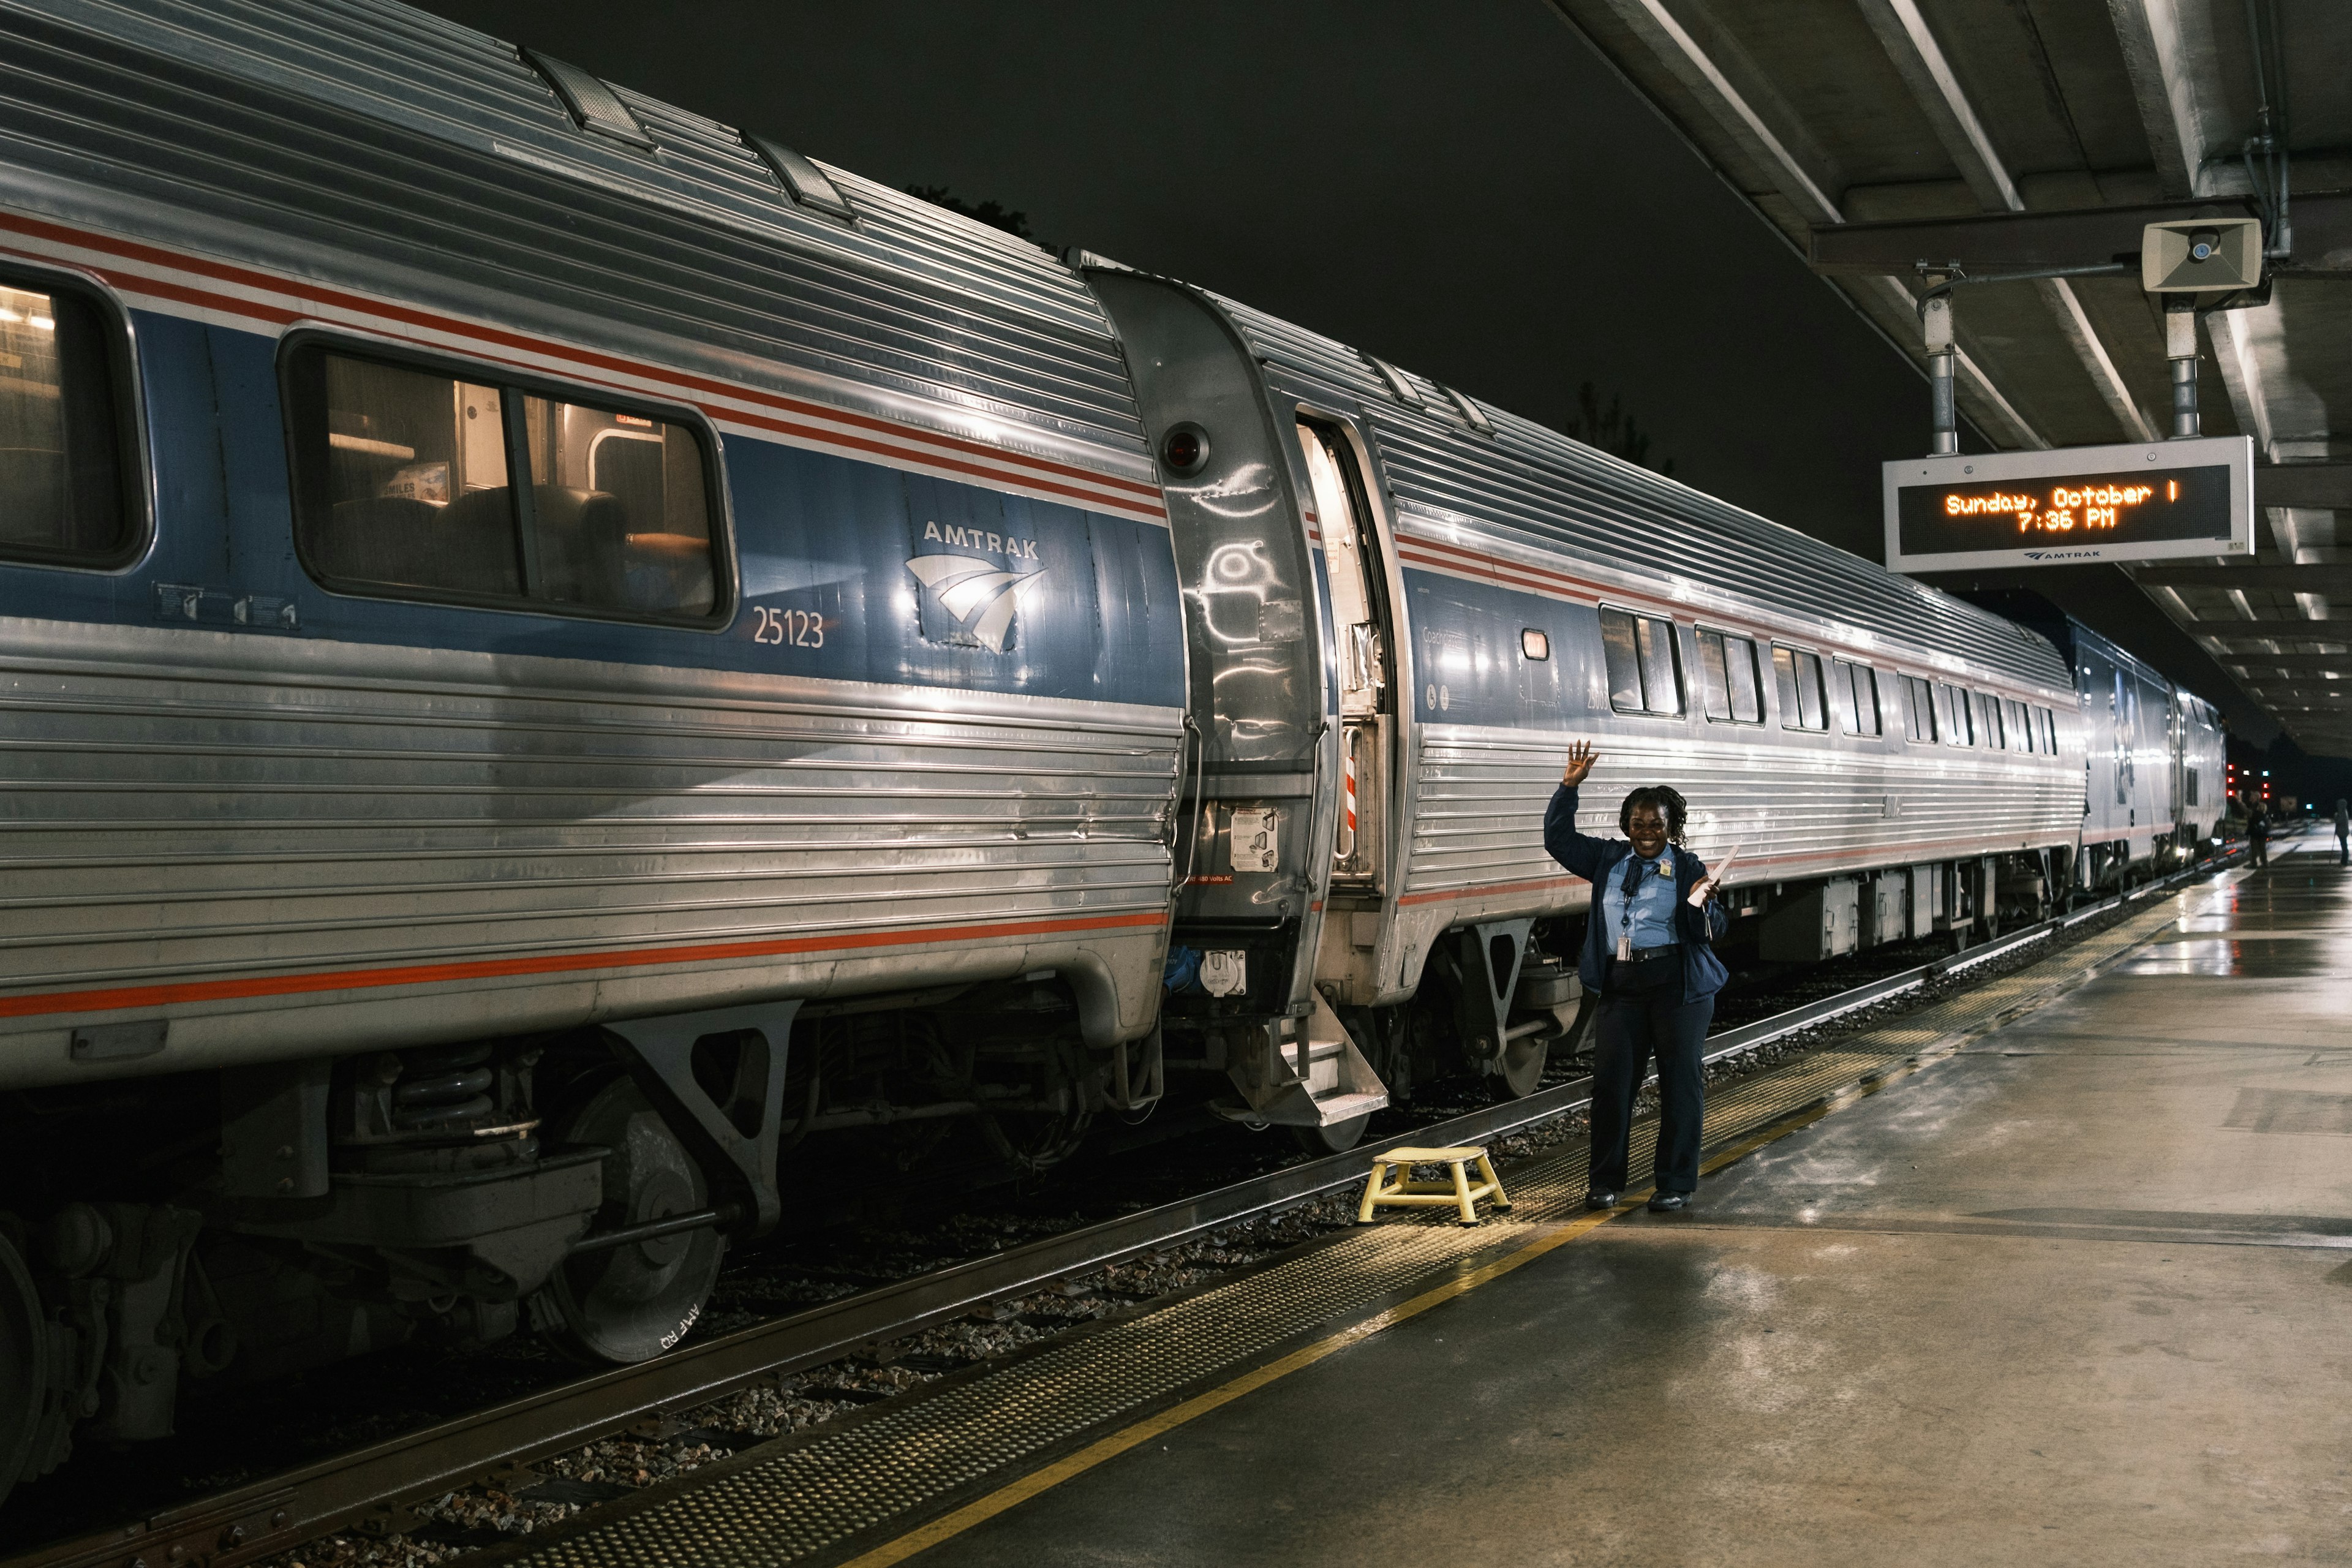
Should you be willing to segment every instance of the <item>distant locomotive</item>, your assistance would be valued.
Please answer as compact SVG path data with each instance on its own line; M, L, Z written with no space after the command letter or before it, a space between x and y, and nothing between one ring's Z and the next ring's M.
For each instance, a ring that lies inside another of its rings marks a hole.
M1066 1156L1098 1110L1186 1096L1336 1150L1413 1080L1467 1070L1528 1093L1579 1000L1548 931L1586 901L1540 849L1539 818L1570 736L1597 736L1607 757L1591 801L1658 776L1689 791L1703 854L1738 847L1742 924L1768 953L1799 958L1995 923L2153 855L2215 797L2210 710L2107 651L2118 698L2032 632L1339 344L1176 281L1042 250L749 135L391 3L184 9L35 0L0 10L0 1493L92 1439L166 1434L183 1376L263 1377L426 1332L488 1340L530 1323L592 1359L656 1355L692 1327L727 1246L778 1223L777 1159L810 1137L855 1128L905 1140L964 1121L1023 1168Z

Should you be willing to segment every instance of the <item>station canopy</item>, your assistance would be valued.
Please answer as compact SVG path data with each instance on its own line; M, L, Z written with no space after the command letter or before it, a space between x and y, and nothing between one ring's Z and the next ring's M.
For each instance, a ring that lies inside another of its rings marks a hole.
M2147 223L2213 216L2261 218L2273 252L2267 288L2221 303L2199 333L2203 433L2252 437L2256 547L2250 555L2138 563L2123 571L2307 752L2352 756L2352 5L2340 0L1550 0L1556 9L1898 346L1924 360L1917 303L1938 277L2113 267L2113 271L1957 289L1957 394L1963 416L1998 449L2156 442L2170 432L2172 398L2161 302L2142 291L2137 256Z

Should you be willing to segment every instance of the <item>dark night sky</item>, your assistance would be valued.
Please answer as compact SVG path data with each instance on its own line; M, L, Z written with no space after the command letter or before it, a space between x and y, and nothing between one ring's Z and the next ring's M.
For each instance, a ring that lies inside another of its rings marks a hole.
M1026 212L1033 233L1222 290L1557 427L1572 419L1581 382L1619 396L1679 479L1875 561L1880 555L1879 464L1925 450L1927 393L1923 378L1804 264L1542 1L1200 0L1180 6L952 0L709 0L687 7L582 0L428 0L425 8L899 187L931 184ZM2057 595L2074 612L2218 699L2218 669L2111 569L2095 569ZM2237 700L2242 730L2270 729Z

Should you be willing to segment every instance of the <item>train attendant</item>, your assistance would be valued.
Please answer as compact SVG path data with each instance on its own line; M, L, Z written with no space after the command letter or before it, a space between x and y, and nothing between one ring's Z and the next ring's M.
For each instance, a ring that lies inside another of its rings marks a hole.
M1683 844L1687 805L1678 792L1660 784L1636 788L1622 802L1618 821L1625 840L1593 837L1575 828L1578 791L1597 759L1590 742L1577 742L1546 814L1545 844L1552 858L1592 886L1592 910L1580 967L1582 984L1599 994L1587 1208L1612 1208L1628 1180L1629 1139L1633 1107L1652 1057L1656 1059L1661 1107L1651 1212L1686 1209L1697 1185L1704 1097L1702 1045L1727 970L1711 947L1728 923L1706 868Z

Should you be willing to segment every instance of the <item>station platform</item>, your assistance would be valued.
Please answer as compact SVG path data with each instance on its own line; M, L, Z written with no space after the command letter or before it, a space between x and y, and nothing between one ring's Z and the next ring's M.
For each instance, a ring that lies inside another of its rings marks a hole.
M1475 1229L1413 1216L1382 1220L1254 1273L828 1428L751 1451L579 1530L497 1555L551 1564L807 1563L1032 1568L1102 1564L1948 1564L2352 1563L2352 880L2328 839L2278 843L2269 868L2205 878L2047 959L1712 1096L1706 1177L1694 1212L1583 1214L1580 1147L1506 1167L1515 1210Z

